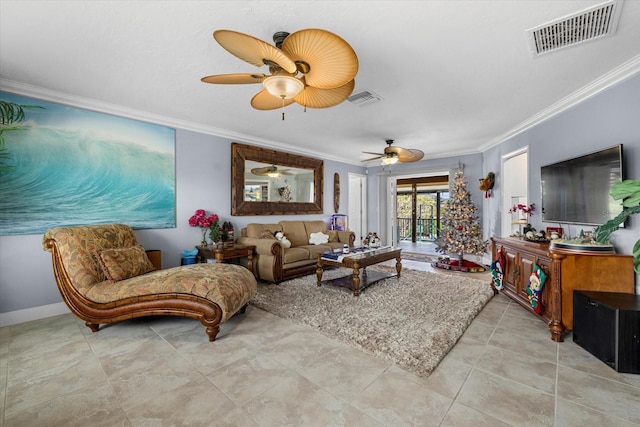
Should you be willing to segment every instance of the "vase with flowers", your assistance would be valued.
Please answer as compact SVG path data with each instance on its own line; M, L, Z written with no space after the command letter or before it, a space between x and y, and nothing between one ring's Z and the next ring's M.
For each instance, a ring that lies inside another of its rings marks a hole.
M533 203L528 205L522 204L523 203L519 203L512 206L509 211L510 214L516 213L520 211L528 216L534 215L533 214L534 209L535 211L535 206Z
M512 224L517 224L519 228L518 232L518 236L522 238L522 225L526 225L525 232L532 229L531 225L528 222L528 217L532 215L535 209L535 205L532 203L528 205L521 203L515 203L509 210L509 212L512 216Z
M199 227L202 233L202 237L201 246L207 246L207 233L211 233L213 227L215 226L219 228L218 224L219 218L217 214L211 214L207 215L206 211L202 209L197 209L194 214L190 217L188 222L191 227Z

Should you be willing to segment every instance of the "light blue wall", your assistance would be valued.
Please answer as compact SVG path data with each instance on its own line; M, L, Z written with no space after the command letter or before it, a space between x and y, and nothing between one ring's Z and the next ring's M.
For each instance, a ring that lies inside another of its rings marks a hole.
M182 249L191 249L201 241L200 230L189 227L187 221L196 209L201 208L218 214L223 221L231 221L237 230L251 222L261 222L270 223L293 218L293 216L231 216L230 212L231 140L178 129L176 133L176 202L177 227L173 229L137 230L136 235L139 241L146 249L162 249L163 269L180 265ZM0 236L0 313L5 313L62 302L53 276L50 253L42 250L42 235ZM326 219L333 213L333 176L336 171L341 175L341 192L340 201L341 213L345 213L348 206L348 172L364 173L364 168L334 161L324 160L324 214L304 215L304 219Z
M500 157L525 146L529 146L529 201L541 207L540 174L540 167L557 161L582 155L618 144L623 144L623 153L626 179L640 180L640 74L626 80L591 98L527 130L484 152L484 169L500 172ZM611 239L618 253L631 254L634 243L640 238L640 215L630 217L627 228L619 230L612 234ZM501 216L499 198L502 178L498 173L495 187L496 199L485 200L483 205L484 215L484 228L491 235L499 235ZM558 223L543 223L539 214L534 214L530 219L533 226L538 229L543 229L548 226L558 226ZM581 229L592 230L594 227L560 224L572 236L578 235ZM635 286L640 287L640 282L637 277Z

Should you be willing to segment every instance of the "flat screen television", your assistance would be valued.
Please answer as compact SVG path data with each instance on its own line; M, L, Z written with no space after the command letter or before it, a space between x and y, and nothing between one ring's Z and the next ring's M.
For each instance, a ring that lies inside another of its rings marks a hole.
M613 147L541 167L541 182L542 220L546 222L567 223L591 225L599 225L616 216L622 211L621 201L615 201L610 195L612 185L623 180L623 159L622 143Z

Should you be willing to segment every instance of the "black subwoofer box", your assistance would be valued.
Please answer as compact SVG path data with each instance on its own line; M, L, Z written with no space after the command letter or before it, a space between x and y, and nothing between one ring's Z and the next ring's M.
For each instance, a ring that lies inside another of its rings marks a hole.
M633 294L587 291L574 291L573 298L573 341L598 358L619 372L640 374L640 295Z

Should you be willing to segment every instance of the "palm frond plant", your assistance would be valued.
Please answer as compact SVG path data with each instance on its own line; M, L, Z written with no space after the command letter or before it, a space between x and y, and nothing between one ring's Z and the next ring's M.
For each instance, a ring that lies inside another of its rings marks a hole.
M25 120L25 109L41 109L44 107L31 105L22 105L12 102L0 100L0 171L9 170L13 167L8 164L10 157L10 153L5 144L4 136L5 132L24 130L28 128L28 126L19 124Z
M611 197L615 200L622 200L623 210L618 216L597 227L594 231L595 235L595 240L600 243L608 243L612 233L618 229L621 224L625 222L628 217L634 214L640 213L640 180L625 180L614 185L610 193ZM634 270L640 275L640 238L635 244L632 250L634 259Z

